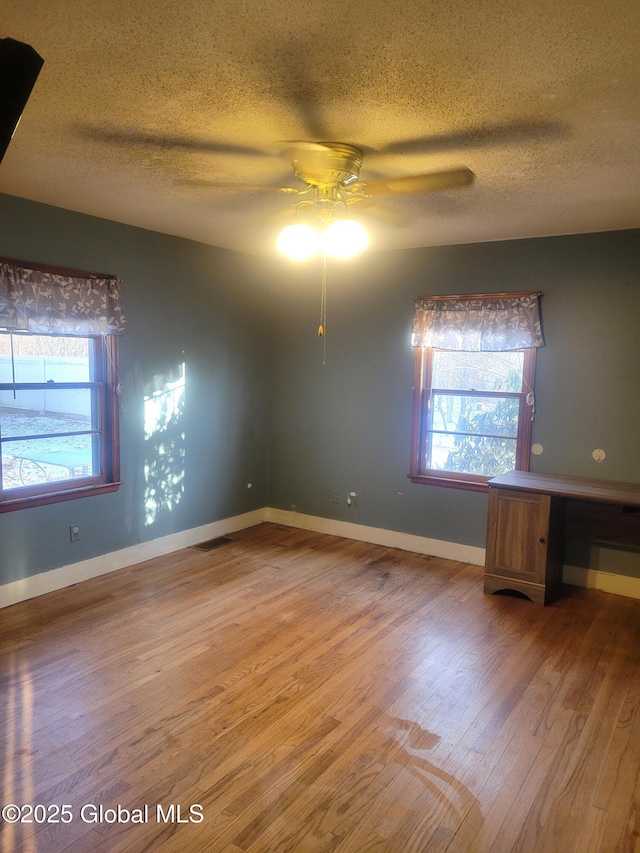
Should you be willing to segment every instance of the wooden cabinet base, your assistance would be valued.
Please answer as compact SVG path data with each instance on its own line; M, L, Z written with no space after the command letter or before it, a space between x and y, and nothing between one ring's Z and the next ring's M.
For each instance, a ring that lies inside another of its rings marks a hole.
M485 573L484 578L484 594L490 594L501 592L505 592L514 591L522 594L535 604L543 606L549 603L553 600L557 592L557 588L515 579L502 577Z
M491 594L505 589L521 592L537 604L545 605L555 596L562 582L563 547L566 530L584 538L632 547L640 546L640 485L514 471L489 480L489 497L484 592Z
M560 549L562 542L561 526L562 520L562 505L555 497L522 490L493 488L490 483L484 592L489 594L503 590L511 590L520 592L536 604L544 605L549 602L561 580L562 564Z

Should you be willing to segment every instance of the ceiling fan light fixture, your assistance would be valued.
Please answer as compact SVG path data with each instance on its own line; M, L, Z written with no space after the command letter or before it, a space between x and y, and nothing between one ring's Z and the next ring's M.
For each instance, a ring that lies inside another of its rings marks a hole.
M366 248L369 244L369 240L366 230L359 222L349 219L338 219L329 224L328 227L315 227L307 223L298 223L286 226L281 232L277 241L277 249L291 260L298 261L304 261L315 255L323 252L332 257L346 259L354 256Z
M298 223L284 227L277 240L277 249L291 260L300 261L306 260L321 251L321 235L313 228L309 224L303 223Z

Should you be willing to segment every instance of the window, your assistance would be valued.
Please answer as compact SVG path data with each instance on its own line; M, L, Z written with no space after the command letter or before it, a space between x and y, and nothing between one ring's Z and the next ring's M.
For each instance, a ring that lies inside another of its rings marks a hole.
M415 347L414 416L410 478L414 481L485 491L487 479L510 470L528 470L531 438L536 347L542 344L536 294L497 294L459 297L425 297L417 300L413 339Z
M0 263L0 512L117 490L119 483L118 357L118 336L109 332L117 323L104 323L105 313L95 306L108 303L101 279L63 276L52 268L29 269ZM117 328L124 328L123 317Z

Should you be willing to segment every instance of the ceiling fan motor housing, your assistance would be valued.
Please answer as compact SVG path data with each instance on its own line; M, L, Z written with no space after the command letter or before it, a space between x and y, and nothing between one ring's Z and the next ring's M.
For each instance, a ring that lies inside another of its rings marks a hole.
M308 185L317 187L332 186L339 186L346 187L358 181L363 158L362 151L355 146L345 143L319 143L317 150L297 152L293 164L293 170L296 178Z

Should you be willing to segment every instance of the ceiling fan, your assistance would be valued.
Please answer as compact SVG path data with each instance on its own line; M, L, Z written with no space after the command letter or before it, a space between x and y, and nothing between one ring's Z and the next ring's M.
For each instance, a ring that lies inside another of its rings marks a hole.
M293 260L302 260L320 253L349 258L368 245L368 238L360 219L374 219L396 227L407 224L408 217L384 205L384 199L461 188L473 183L476 175L466 166L399 177L378 177L365 181L360 178L365 152L381 155L396 153L392 144L381 149L364 148L348 142L300 140L267 144L261 148L248 145L163 133L82 126L77 128L81 135L97 142L164 151L180 150L253 159L278 155L278 159L287 158L291 169L288 179L282 175L262 184L196 179L175 179L174 185L201 187L229 191L249 197L254 193L274 195L278 192L295 196L294 204L277 214L280 221L287 222L277 241L277 248ZM298 105L308 131L322 129L317 120L309 121L308 114L310 100L303 99ZM426 139L413 139L405 143L419 151ZM351 212L356 210L359 215L355 220Z
M176 179L175 185L206 187L250 195L254 193L274 195L274 191L297 196L299 200L288 212L322 221L331 216L336 217L350 207L355 207L368 216L396 225L405 224L407 220L377 203L386 199L465 187L473 183L476 175L466 166L406 176L361 180L360 173L365 155L425 154L505 144L516 144L533 136L553 138L564 134L566 128L558 123L522 119L486 127L466 127L447 134L431 135L397 141L373 148L335 141L295 141L255 146L176 134L79 125L75 130L86 139L112 145L161 151L188 151L211 154L215 157L228 156L252 159L277 156L288 158L296 186L284 186L291 178L291 172L261 184L197 179ZM316 114L313 99L305 97L305 87L297 98L289 90L288 95L310 137L322 138L327 130Z
M360 179L360 172L363 162L363 150L355 145L341 142L316 142L298 141L285 144L284 153L289 157L297 186L279 186L276 191L297 196L293 212L296 225L322 231L349 218L350 209L357 207L366 208L368 213L375 215L376 211L370 208L377 198L446 190L470 185L474 180L475 174L466 167L393 178L384 178L365 182ZM274 192L274 187L267 185L247 185L207 180L180 180L177 184L225 189ZM299 259L312 253L307 246L302 246L303 231L297 230L288 250L283 248L282 233L279 247L286 253ZM349 234L350 245L360 249L353 225ZM330 253L345 256L345 248Z
M318 209L330 210L340 205L348 206L383 196L393 196L452 189L472 184L475 176L472 171L465 167L401 177L381 179L365 182L359 179L364 155L362 149L352 144L339 142L314 142L298 141L285 144L284 153L290 157L294 179L304 187L278 187L279 192L301 196L312 196L306 204L317 205ZM223 183L206 180L182 180L178 184L210 187L272 191L273 187Z

